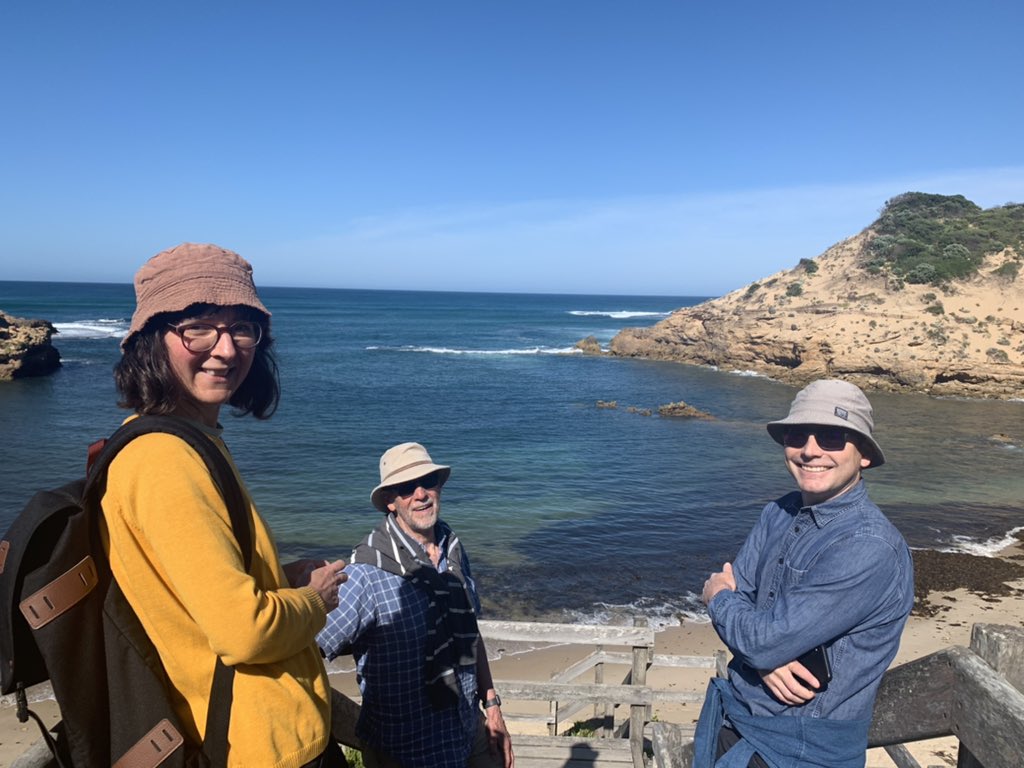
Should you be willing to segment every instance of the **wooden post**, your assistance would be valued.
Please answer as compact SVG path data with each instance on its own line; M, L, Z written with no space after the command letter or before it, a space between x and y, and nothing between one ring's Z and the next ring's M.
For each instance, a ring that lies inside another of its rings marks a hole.
M714 654L715 662L716 677L724 678L728 677L728 660L726 652L723 650L716 650Z
M650 717L651 705L631 705L629 734L633 758L634 768L644 768L644 727ZM647 646L633 646L633 660L630 678L630 684L636 686L646 686L646 675L651 649ZM638 621L646 624L645 620L641 619Z
M363 745L356 733L356 725L359 718L361 707L354 701L336 689L331 688L331 733L335 741L347 746L362 750Z
M646 673L648 668L651 664L654 648L643 648L638 672L637 667L636 659L634 659L633 684L642 686L646 685ZM643 627L649 626L646 618L641 617L634 619L634 626ZM645 709L645 722L650 721L652 714L652 705L647 705Z
M611 738L614 726L614 719L612 706L606 703L604 704L595 703L594 708L594 717L602 720L602 726L599 732L603 738ZM594 680L596 684L604 684L604 662L598 662L595 666ZM597 644L596 649L598 654L604 653L604 644Z
M1024 628L1014 626L975 624L972 629L971 650L999 676L994 680L983 680L983 670L959 679L954 693L954 731L961 741L958 756L957 768L998 768L1002 766L1019 765L1020 734L1024 729L1024 696L1015 696L1024 693ZM996 725L1003 716L1016 721L1017 733L1013 734ZM965 737L974 741L974 749L964 743Z

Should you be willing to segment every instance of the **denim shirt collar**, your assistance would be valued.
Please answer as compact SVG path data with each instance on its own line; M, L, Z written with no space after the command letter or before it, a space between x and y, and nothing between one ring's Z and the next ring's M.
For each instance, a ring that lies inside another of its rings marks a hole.
M786 505L794 515L806 511L819 529L824 527L851 509L859 508L868 499L865 481L861 478L854 486L844 493L818 504L807 506L802 506L799 492L794 493L792 506Z

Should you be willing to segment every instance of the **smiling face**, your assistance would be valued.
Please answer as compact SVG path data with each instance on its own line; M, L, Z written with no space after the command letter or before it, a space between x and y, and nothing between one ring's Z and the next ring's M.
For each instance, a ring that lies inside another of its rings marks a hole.
M229 332L221 333L214 348L203 352L193 352L187 349L180 336L169 328L162 335L171 369L182 389L184 396L172 413L176 415L197 420L210 426L216 426L221 406L227 404L250 371L256 352L256 348L243 349L236 346ZM186 319L175 325L191 322L204 322L223 329L247 319L238 309L226 308L212 313Z
M784 447L786 466L795 479L802 494L804 506L809 506L821 503L844 493L854 486L860 478L860 472L871 464L870 459L864 456L854 440L848 440L841 450L824 450L819 446L816 435L811 433L802 447Z
M418 484L414 489L404 495L393 488L389 490L390 501L387 505L388 510L395 514L396 519L401 529L421 543L435 543L434 528L439 518L441 485L436 483L431 489Z

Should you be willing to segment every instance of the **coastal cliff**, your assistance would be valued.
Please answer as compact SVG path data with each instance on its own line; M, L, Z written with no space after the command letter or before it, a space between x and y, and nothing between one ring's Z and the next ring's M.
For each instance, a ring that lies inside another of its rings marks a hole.
M927 393L931 395L1005 399L1024 397L1024 276L1019 276L1024 258L1024 205L1009 205L984 211L963 198L908 193L888 202L879 219L859 234L841 242L816 257L713 300L679 310L652 327L623 329L610 343L608 354L711 366L730 371L755 372L799 387L822 376L846 379L868 389Z
M60 368L60 354L50 341L56 329L48 321L16 318L0 311L0 381L26 377L46 375Z

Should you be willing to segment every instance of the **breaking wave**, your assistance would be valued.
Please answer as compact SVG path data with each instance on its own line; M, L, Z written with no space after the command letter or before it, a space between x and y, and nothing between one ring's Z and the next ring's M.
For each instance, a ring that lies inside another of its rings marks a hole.
M376 345L365 347L369 351L406 352L451 355L509 356L514 355L552 355L581 354L581 350L574 347L562 347L558 348L541 346L493 350L479 349L461 349L445 347L419 346L410 345L397 347Z
M568 314L576 316L587 317L595 316L600 317L607 317L615 319L627 319L645 317L668 317L672 312L641 311L621 310L617 311L601 310L569 310Z
M124 320L102 319L82 320L53 323L61 337L78 339L121 338L127 333L130 324Z

